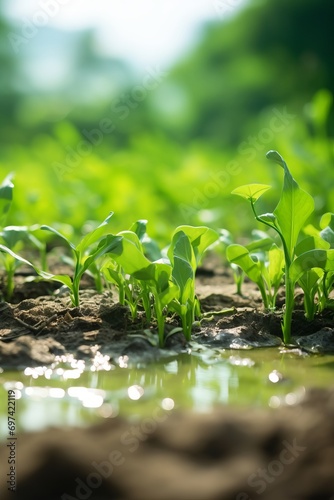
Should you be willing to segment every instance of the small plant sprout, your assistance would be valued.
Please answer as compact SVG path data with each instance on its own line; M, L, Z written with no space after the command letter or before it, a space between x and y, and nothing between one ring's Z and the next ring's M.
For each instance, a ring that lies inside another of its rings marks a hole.
M295 271L291 276L290 269L292 264L296 256L296 246L299 235L306 221L314 209L314 202L312 197L308 193L301 189L292 176L285 162L279 153L275 151L269 151L266 156L270 160L278 164L284 171L284 179L283 188L280 199L273 213L258 215L255 209L255 204L261 195L271 187L267 185L253 184L239 187L232 192L248 200L256 220L276 231L281 240L284 254L284 265L285 291L286 295L283 316L282 330L284 342L287 344L291 341L291 328L292 314L294 307L294 294L295 284L299 276ZM244 258L248 261L248 265L250 270L257 267L250 262L250 256L246 254Z
M0 233L0 242L4 244L4 246L10 249L14 252L20 251L23 245L27 244L35 248L39 251L41 258L41 262L44 272L46 264L46 244L38 240L33 233L39 226L28 227L26 226L6 226ZM23 263L12 255L8 253L1 253L0 256L6 272L7 281L6 288L6 299L10 301L14 290L14 275L16 271Z
M168 305L178 295L178 289L171 279L172 269L170 265L162 262L150 262L144 254L138 235L132 231L124 231L115 236L109 235L104 239L108 240L118 238L117 243L109 253L111 259L117 263L121 278L117 278L115 269L112 265L109 272L113 280L120 286L124 286L123 272L137 281L142 286L138 297L142 300L148 322L151 317L151 304L152 302L153 314L157 322L159 345L163 348L165 341L165 319Z
M101 239L105 232L107 224L108 225L113 214L112 211L105 220L96 228L84 236L78 245L76 246L54 228L47 226L41 226L40 229L49 231L53 233L63 240L72 249L75 264L73 278L67 275L55 275L41 270L36 266L27 260L19 256L8 247L0 244L0 250L8 254L13 257L18 261L33 267L38 275L45 279L59 282L66 286L70 292L70 296L73 306L79 306L79 295L80 281L83 275L96 260L112 249L116 242L107 242L95 244Z
M138 285L136 299L142 303L146 314L147 321L154 317L157 323L158 329L159 346L163 346L168 335L175 333L178 329L174 330L165 336L165 320L168 312L175 312L181 317L182 329L187 340L190 340L192 327L195 317L200 315L200 309L198 300L195 294L195 272L198 264L204 252L212 243L218 239L218 233L206 227L181 226L175 230L168 252L169 259L162 259L152 262L145 256L143 246L139 238L141 232L125 231L118 233L119 242L109 253L111 260L110 265L106 264L104 270L106 277L113 281L122 290L121 297L128 301L128 289L130 295L133 290L134 281L129 282L128 274ZM108 235L106 240L117 236ZM113 265L113 260L118 266Z
M262 249L255 252L253 243L246 246L235 244L230 245L226 250L227 257L231 264L240 267L242 270L259 288L265 309L274 310L276 306L276 297L283 278L283 264L284 258L282 250L272 242L270 248L267 250Z
M187 341L191 340L192 327L196 316L200 318L201 316L200 304L195 293L195 275L197 267L204 253L208 247L218 240L219 236L217 232L204 226L197 227L187 226L179 226L174 232L171 245L168 251L168 256L171 262L172 268L172 275L173 281L177 284L179 292L177 297L173 300L170 307L181 317L183 331Z
M12 203L13 197L13 193L14 185L12 181L13 174L9 174L0 185L0 228L4 227Z

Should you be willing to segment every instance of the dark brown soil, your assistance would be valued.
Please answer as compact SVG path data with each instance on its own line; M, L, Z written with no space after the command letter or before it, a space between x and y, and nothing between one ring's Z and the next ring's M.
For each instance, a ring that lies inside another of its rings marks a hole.
M6 475L0 474L1 500L15 499L22 500L71 500L76 499L119 500L334 500L334 391L311 391L300 405L272 410L236 410L229 408L219 408L209 414L196 414L189 412L167 413L162 410L140 422L129 422L120 418L108 419L101 424L85 429L50 429L46 431L18 436L19 455L17 469L18 484L17 495L7 490ZM0 449L0 464L6 464L9 448L4 444Z
M50 364L60 355L72 354L78 359L94 357L97 350L113 359L125 354L135 361L139 359L149 361L166 354L143 338L134 337L131 335L143 334L143 330L149 328L155 332L155 325L146 325L144 316L140 314L136 321L132 321L128 309L117 304L117 291L97 294L92 287L94 282L88 277L84 277L80 299L80 307L72 307L67 292L61 293L56 283L26 281L26 274L22 272L16 278L15 294L11 303L0 303L0 368L18 368ZM273 313L263 313L260 294L253 283L245 282L243 288L243 296L236 295L231 274L213 260L208 262L205 268L200 268L197 279L197 292L201 301L202 311L207 313L221 311L226 312L206 318L194 333L194 339L198 342L217 345L223 348L238 348L240 344L255 347L280 345L281 335L281 318L280 305L282 301L283 291L279 297L277 311ZM305 320L303 309L296 309L294 316L292 329L296 337L308 335L328 329L326 351L334 348L333 311L328 311L311 322ZM169 338L165 349L179 352L185 349L185 342L183 334L179 333ZM179 325L174 317L167 321L166 330L171 329Z

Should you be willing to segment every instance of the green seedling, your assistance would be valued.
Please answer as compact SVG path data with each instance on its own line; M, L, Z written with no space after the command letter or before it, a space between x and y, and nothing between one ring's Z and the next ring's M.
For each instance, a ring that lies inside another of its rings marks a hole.
M151 321L151 304L149 298L149 293L145 293L142 289L143 285L130 273L126 272L121 265L109 258L102 267L102 271L107 282L110 282L117 286L119 297L119 303L129 307L132 319L136 319L139 302L142 302L146 315L147 322ZM147 220L139 220L132 224L128 231L119 232L118 236L124 236L131 240L136 247L140 254L146 256L150 261L160 259L161 255L159 248L155 242L149 238L146 232ZM140 258L137 257L140 263Z
M13 174L9 174L0 185L0 228L4 227L12 203L13 197L13 193L14 185L12 182Z
M39 250L41 259L42 269L45 270L46 266L46 245L37 238L33 233L40 228L37 226L9 226L3 227L6 221L12 203L14 186L12 182L12 174L9 174L2 183L0 187L0 228L3 228L0 232L0 243L14 251L19 251L25 243ZM6 300L10 300L14 290L14 275L18 267L23 264L8 253L1 253L0 258L6 273L6 285L5 296Z
M218 238L218 234L214 231L205 227L180 226L174 233L172 243L168 252L169 260L159 259L158 261L152 262L145 256L143 246L140 240L141 233L136 226L137 233L130 231L123 231L117 235L120 239L117 246L109 253L111 259L110 266L106 265L104 271L115 284L122 290L126 285L124 276L128 275L138 283L137 299L143 304L148 323L153 316L157 322L158 328L159 346L163 346L166 340L165 329L165 320L168 312L176 312L181 318L184 335L188 341L191 335L191 328L196 314L200 314L199 303L195 295L195 271L205 250ZM127 288L124 288L124 297L127 301ZM106 240L114 238L116 236L107 235ZM173 332L179 331L174 329Z
M114 213L111 212L107 218L95 229L84 236L78 245L76 246L54 228L47 226L41 226L40 229L49 231L61 238L72 249L75 265L73 278L67 275L54 275L47 272L43 271L27 260L19 256L8 247L4 245L0 245L0 250L10 255L20 262L33 267L37 274L44 279L60 282L68 288L70 292L70 296L73 306L79 306L79 297L80 281L83 275L96 260L111 250L116 241L100 243L94 246L102 237L105 232L106 227Z
M196 316L200 318L201 314L200 305L195 293L195 274L198 266L204 253L208 247L218 240L219 236L215 231L204 226L197 227L187 226L179 226L174 232L171 245L168 251L168 256L172 266L172 276L173 280L177 285L179 291L178 295L172 302L170 306L181 318L183 331L187 341L191 340L192 327Z
M214 248L224 257L226 257L226 250L229 245L233 244L233 239L232 235L229 230L223 229L219 229L219 244ZM234 282L236 286L236 294L242 297L242 286L244 282L245 274L241 267L227 260L230 265L232 271Z
M274 310L276 305L276 297L283 278L283 265L284 257L281 249L271 241L271 247L267 251L265 247L254 252L256 246L254 241L246 246L235 244L230 245L226 250L226 256L230 262L241 269L259 288L265 309ZM267 246L268 237L264 240Z
M291 338L291 328L292 314L294 307L294 292L296 280L295 275L291 276L290 269L295 257L295 251L299 234L309 216L310 216L314 209L314 202L312 197L308 193L301 189L297 183L293 178L285 162L278 152L274 151L268 151L267 158L282 167L284 171L284 179L283 188L279 202L273 213L258 215L255 209L255 204L262 194L263 194L271 187L267 185L253 184L239 187L232 192L243 197L249 201L256 220L277 232L281 240L284 254L284 266L285 288L286 296L282 327L284 342L288 344Z
M129 275L141 284L141 290L139 296L143 301L146 314L150 320L151 297L152 303L153 313L158 325L158 331L159 345L163 347L166 339L165 334L165 320L168 306L178 293L178 289L171 279L172 269L170 265L163 262L150 262L144 254L137 234L132 231L124 231L116 236L108 235L105 239L107 246L109 241L112 241L118 237L117 245L109 252L110 257L114 260L122 271ZM116 275L113 272L115 268L111 267L111 274L117 283ZM123 284L120 279L120 284Z
M0 233L0 242L4 244L4 246L10 249L14 252L16 252L20 250L24 244L37 248L40 253L42 266L42 270L45 271L46 261L46 245L37 238L33 233L39 226L28 227L26 226L6 226ZM0 257L6 272L7 281L6 286L6 300L10 300L14 290L14 275L17 270L23 263L8 253L1 253Z

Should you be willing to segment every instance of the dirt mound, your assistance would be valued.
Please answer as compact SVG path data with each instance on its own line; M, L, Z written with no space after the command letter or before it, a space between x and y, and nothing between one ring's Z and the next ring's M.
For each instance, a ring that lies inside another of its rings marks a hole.
M222 407L209 414L196 414L189 412L170 413L161 409L142 421L132 422L120 418L108 419L101 424L86 429L70 428L53 428L42 432L18 435L17 490L15 497L20 500L63 500L84 499L109 500L247 500L260 498L264 500L334 500L334 391L317 390L309 392L303 402L291 407L285 407L274 410L254 409L245 411ZM13 498L13 493L7 490L6 475L2 473L0 481L2 500ZM8 448L5 443L0 449L1 471L7 462Z

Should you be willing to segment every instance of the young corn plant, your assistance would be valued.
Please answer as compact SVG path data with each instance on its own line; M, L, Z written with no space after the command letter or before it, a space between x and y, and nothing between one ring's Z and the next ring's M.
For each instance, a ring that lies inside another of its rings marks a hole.
M145 293L142 289L144 284L140 282L130 274L126 272L119 263L109 258L104 264L101 269L106 281L112 283L117 286L119 297L119 303L129 307L132 319L136 319L139 302L143 305L148 323L151 321L151 304L149 298L149 293ZM139 220L132 224L129 230L118 233L118 236L124 236L131 240L141 254L148 258L151 261L161 259L161 253L157 244L149 238L146 231L147 225L147 220Z
M144 307L148 322L152 316L157 320L159 344L161 348L165 343L166 338L165 331L165 320L168 312L175 312L181 317L182 327L186 339L190 341L192 324L196 315L200 315L200 309L198 300L195 294L195 271L205 250L218 238L218 234L214 231L205 227L180 226L175 231L168 253L170 261L162 259L152 262L145 256L141 243L137 234L132 231L124 231L116 235L121 238L116 249L116 246L109 254L112 260L116 262L122 272L134 279L140 284L141 290L138 295ZM115 268L111 265L109 272L115 281L123 284L122 279L115 276ZM111 234L106 239L114 238Z
M261 241L256 242L252 242L248 245L244 246L237 244L233 244L226 248L226 254L227 258L231 264L239 267L259 288L265 309L270 310L275 310L277 293L282 282L284 258L282 250L278 248L276 244L271 241L269 250L266 248L269 238L266 238L262 241L266 244L262 247L256 247L256 243L260 245Z
M247 199L250 203L252 211L256 220L277 232L281 240L284 254L285 304L282 326L283 338L286 344L290 343L291 337L291 327L292 315L294 307L294 291L296 282L300 276L295 269L291 273L291 267L296 256L296 246L299 235L306 221L314 209L314 202L312 197L305 191L301 189L291 174L285 161L277 151L269 151L266 156L270 160L279 165L284 170L284 178L283 187L280 199L273 213L267 213L262 215L258 215L255 209L255 205L260 196L271 187L267 185L257 184L251 184L237 188L232 193ZM300 260L305 253L298 257ZM248 265L253 265L250 261Z
M139 239L137 234L132 231L124 231L115 236L111 235L106 236L105 241L107 246L109 241L115 241L116 243L112 249L108 253L112 260L118 265L120 270L134 279L141 285L141 289L139 293L139 297L142 301L148 322L153 315L157 321L158 331L158 338L159 346L163 347L166 339L165 332L165 320L169 304L178 295L178 289L171 279L172 269L170 265L160 261L152 262L145 256ZM117 281L114 272L114 268L111 262L111 276ZM107 264L104 273L109 269ZM119 283L123 284L122 279L119 279ZM117 242L114 238L118 238Z
M201 318L200 304L195 292L195 274L198 266L204 253L208 247L218 240L219 236L215 231L204 226L197 227L189 226L179 226L174 232L171 245L168 251L168 256L172 266L172 278L178 288L179 292L170 305L170 309L178 313L181 319L183 332L187 341L191 340L192 328L196 317Z
M13 174L9 174L3 181L0 186L0 228L3 228L5 224L12 202L13 198L13 193L14 185L12 181Z
M73 278L67 275L56 275L43 271L26 259L21 257L8 247L4 245L0 245L0 251L4 252L20 262L33 267L37 274L44 279L59 282L66 286L69 290L70 294L70 298L73 306L79 306L79 297L80 281L83 275L95 261L112 249L116 241L105 243L97 243L105 233L106 227L109 223L113 213L111 212L105 220L96 228L84 236L77 246L75 245L55 229L48 226L41 226L40 229L49 231L56 235L64 241L71 248L75 265L74 270Z
M233 239L232 235L229 230L223 229L219 229L219 244L215 248L218 253L223 257L227 259L227 263L229 263L232 271L234 282L236 286L236 294L242 297L242 288L245 278L245 274L241 267L236 264L229 262L226 256L226 250L229 245L233 244Z
M297 248L297 257L291 266L291 279L298 281L304 292L304 304L306 317L311 320L314 318L315 313L320 312L327 308L333 309L334 305L334 301L328 296L333 289L334 279L334 214L327 213L322 216L320 223L321 231L313 230L313 235L308 237L301 241Z
M26 244L36 249L40 252L42 268L43 272L45 270L46 262L46 245L37 238L33 233L39 226L27 227L29 226L6 226L0 233L0 241L5 247L10 249L14 252L20 251L23 245ZM0 257L6 272L6 291L5 296L6 300L10 300L14 291L14 275L17 269L24 263L8 253L1 252Z

